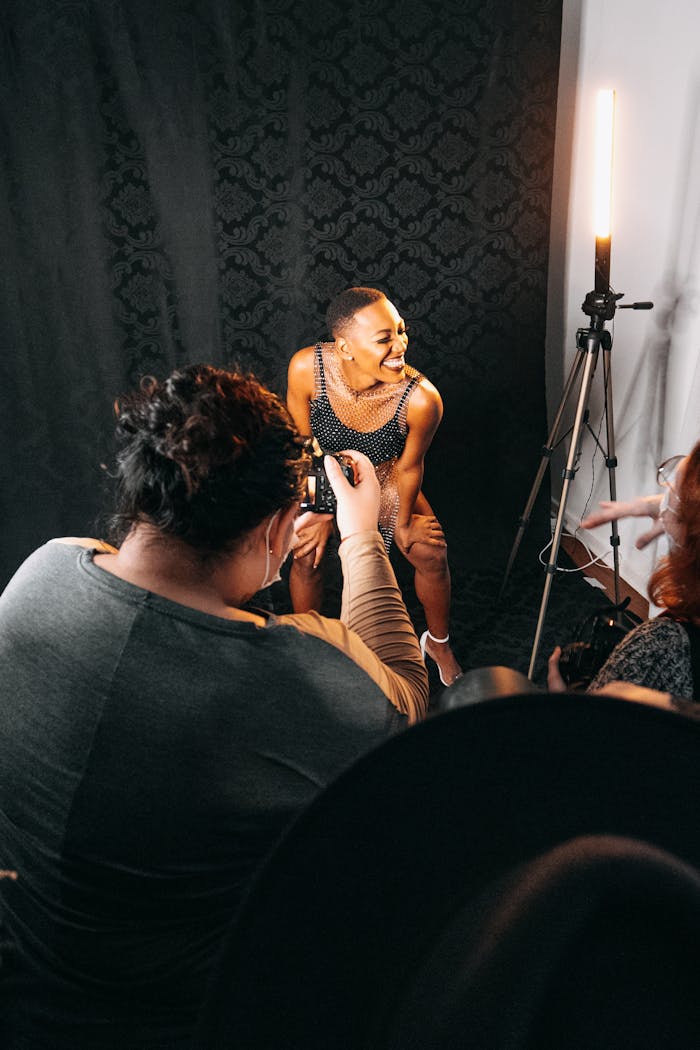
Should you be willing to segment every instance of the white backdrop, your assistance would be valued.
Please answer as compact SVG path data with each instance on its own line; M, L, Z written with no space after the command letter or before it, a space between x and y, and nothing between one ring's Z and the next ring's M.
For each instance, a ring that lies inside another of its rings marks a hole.
M655 465L669 455L687 451L700 437L700 5L697 0L564 0L551 242L547 339L548 405L552 419L575 353L577 330L590 324L580 307L594 281L593 175L596 96L599 88L614 88L616 97L612 222L611 286L625 297L620 301L654 300L653 312L619 311L608 327L613 334L612 368L618 499L655 490ZM566 527L573 532L585 509L608 496L608 481L602 457L589 433L584 438L578 474L568 493ZM634 540L646 525L634 521L621 524L621 575L643 594L657 551L635 551ZM604 403L602 355L589 399L592 429L597 433ZM609 551L609 528L582 535L596 553ZM559 498L563 445L553 475L553 498Z

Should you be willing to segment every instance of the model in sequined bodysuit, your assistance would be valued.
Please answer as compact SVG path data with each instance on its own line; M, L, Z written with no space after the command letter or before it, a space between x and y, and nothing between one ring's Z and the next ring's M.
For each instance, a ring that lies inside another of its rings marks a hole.
M423 650L437 662L443 684L449 684L462 673L449 644L450 578L443 530L421 490L424 458L442 416L442 403L438 391L424 376L406 364L404 357L408 341L405 324L393 304L377 289L353 288L341 293L330 305L327 318L333 342L303 348L290 361L288 380L288 407L301 434L314 435L325 452L357 448L373 461L383 491L379 525L388 549L393 540L415 569L415 590L425 612L428 629L420 640ZM289 584L295 612L320 608L323 590L322 561L332 528L332 520L321 515L317 522L300 532Z
M409 399L415 387L425 377L407 365L405 379L395 385L383 384L365 391L356 391L348 386L343 376L341 364L333 343L319 344L314 349L315 398L310 402L310 417L312 432L325 452L338 452L352 448L363 452L374 464L381 490L379 526L388 551L392 543L399 509L398 464L406 442L407 427L406 418Z

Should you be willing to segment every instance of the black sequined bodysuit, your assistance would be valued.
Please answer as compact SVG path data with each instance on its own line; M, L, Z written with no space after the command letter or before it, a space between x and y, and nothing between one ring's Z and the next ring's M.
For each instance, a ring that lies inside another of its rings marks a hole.
M314 398L310 403L310 417L312 432L324 452L338 452L348 449L356 449L368 456L375 467L381 490L379 525L387 550L391 547L398 513L399 501L397 463L405 445L407 431L406 414L411 393L424 377L408 365L405 369L405 378L396 384L384 383L365 391L357 391L348 386L342 373L342 366L332 344L318 344L315 348L314 372L315 378Z

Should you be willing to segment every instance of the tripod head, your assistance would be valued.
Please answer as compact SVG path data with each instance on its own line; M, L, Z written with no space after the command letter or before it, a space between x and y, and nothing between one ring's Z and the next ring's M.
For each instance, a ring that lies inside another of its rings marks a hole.
M610 320L614 317L617 302L625 293L613 293L609 289L605 291L597 290L590 291L586 296L581 309L592 319L589 328L577 330L576 345L579 350L585 350L593 345L596 349L602 345L604 349L610 350L612 345L612 338L610 332L605 329L605 322ZM588 342L593 339L593 343Z
M577 333L577 347L584 350L587 345L586 338L596 336L600 341L604 349L611 349L612 343L612 338L609 332L604 329L605 322L611 320L616 312L618 300L622 298L625 293L615 293L609 290L593 290L587 294L582 305L583 312L592 319L588 329L579 329ZM619 309L651 310L654 304L648 301L620 304Z
M608 289L606 290L595 290L588 292L582 305L582 309L585 314L601 323L613 319L617 306L617 301L623 297L625 293L615 293ZM628 304L620 304L618 309L651 310L654 306L653 301L636 301Z
M611 320L615 315L617 301L623 297L624 293L614 293L609 290L604 291L594 290L588 292L582 305L582 309L585 314L600 323Z

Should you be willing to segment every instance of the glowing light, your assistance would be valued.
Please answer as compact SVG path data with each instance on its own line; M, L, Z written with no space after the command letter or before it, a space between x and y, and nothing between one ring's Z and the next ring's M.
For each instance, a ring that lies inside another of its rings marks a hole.
M595 233L597 238L609 238L611 234L612 171L615 94L614 90L602 90L598 92L597 107L595 165Z

